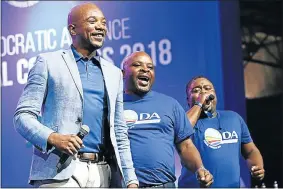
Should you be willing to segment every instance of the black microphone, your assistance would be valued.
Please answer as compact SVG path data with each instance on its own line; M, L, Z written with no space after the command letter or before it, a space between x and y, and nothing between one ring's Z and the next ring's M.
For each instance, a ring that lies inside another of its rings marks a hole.
M215 96L211 94L210 95L206 97L206 102L210 101L215 99Z
M81 139L82 139L88 134L90 130L88 126L86 125L82 125L78 134L76 135Z
M82 139L88 134L90 130L88 126L86 125L82 125L77 135L80 139ZM62 169L62 167L66 162L70 156L67 154L63 153L60 157L59 161L56 167L59 169Z

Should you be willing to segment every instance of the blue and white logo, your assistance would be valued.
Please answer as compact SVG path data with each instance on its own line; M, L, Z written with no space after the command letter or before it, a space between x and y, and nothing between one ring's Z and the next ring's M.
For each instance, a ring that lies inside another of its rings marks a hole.
M141 113L137 114L135 111L131 110L124 110L124 116L126 123L129 128L133 128L135 126L133 125L141 124L145 124L160 123L161 120L159 115L155 112L151 113Z

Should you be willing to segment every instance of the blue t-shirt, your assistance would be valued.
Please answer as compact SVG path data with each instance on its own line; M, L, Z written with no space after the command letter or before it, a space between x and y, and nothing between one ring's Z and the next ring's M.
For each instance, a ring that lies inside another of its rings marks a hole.
M176 179L175 174L175 168L174 151L175 145L190 137L193 133L193 129L187 118L184 110L176 100L163 94L151 91L142 98L134 95L124 95L124 116L129 130L128 130L131 147L133 161L137 176L141 187L145 185L152 185L163 184L169 182L175 182Z
M240 166L241 144L244 144L252 142L252 140L247 126L243 120L240 115L232 111L217 111L217 116L214 118L209 118L199 119L195 127L194 128L195 132L192 138L195 145L199 151L201 155L204 166L210 171L214 178L214 182L211 187L240 187ZM199 185L197 180L195 174L187 170L183 165L181 175L179 178L178 185L180 187L192 187L196 188L200 186Z

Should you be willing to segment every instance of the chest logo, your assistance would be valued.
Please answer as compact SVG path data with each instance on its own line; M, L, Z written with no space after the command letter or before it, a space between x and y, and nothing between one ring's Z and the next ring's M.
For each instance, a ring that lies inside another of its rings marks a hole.
M138 124L142 124L159 123L161 121L160 117L156 112L150 113L141 113L137 114L135 111L131 110L124 110L124 116L126 123L129 128L129 129L134 127L134 125Z
M226 144L237 143L238 141L238 136L236 132L234 131L231 132L227 131L221 133L217 130L212 128L209 128L205 130L204 137L204 142L207 146L211 148L216 149L220 148L222 144Z

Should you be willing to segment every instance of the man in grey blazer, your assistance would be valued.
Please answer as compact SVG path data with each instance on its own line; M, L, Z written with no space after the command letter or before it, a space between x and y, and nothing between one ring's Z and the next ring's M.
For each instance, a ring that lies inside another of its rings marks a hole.
M68 27L73 43L70 49L40 54L37 58L36 63L29 73L28 80L18 104L14 117L14 124L16 129L23 137L34 145L30 177L30 183L38 187L118 187L110 179L118 181L128 187L138 187L138 182L133 165L126 125L123 116L123 81L121 71L115 66L98 55L97 51L103 44L107 30L105 17L102 12L94 3L84 3L73 8L68 15ZM82 140L77 135L82 125L88 125L90 132ZM58 163L65 156L70 157L65 161ZM119 175L119 178L114 178L114 175Z

